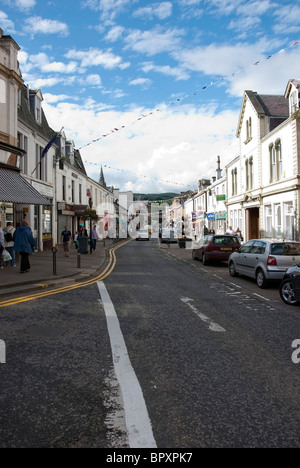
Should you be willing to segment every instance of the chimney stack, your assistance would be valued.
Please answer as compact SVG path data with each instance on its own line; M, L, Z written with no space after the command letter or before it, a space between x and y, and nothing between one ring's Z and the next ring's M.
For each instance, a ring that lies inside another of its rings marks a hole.
M217 176L217 180L219 180L222 176L222 169L220 167L220 156L218 156L217 161L217 171L216 169Z

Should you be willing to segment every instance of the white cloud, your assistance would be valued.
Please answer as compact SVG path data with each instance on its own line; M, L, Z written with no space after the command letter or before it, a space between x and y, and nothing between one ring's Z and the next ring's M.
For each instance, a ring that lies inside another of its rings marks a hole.
M187 80L190 78L190 74L186 71L183 69L179 67L171 67L168 65L162 66L158 66L156 65L151 62L145 62L142 66L141 68L144 73L155 72L163 74L167 76L169 76L173 77L177 80Z
M239 7L243 2L243 0L208 0L207 3L208 3L210 8L213 8L213 11L218 13L222 16L227 15L225 16L229 15Z
M276 23L273 29L276 34L281 34L294 33L299 32L300 28L300 7L296 5L291 6L283 6L275 11L274 15L277 19Z
M107 69L119 68L123 69L128 67L130 63L123 63L121 57L114 54L110 51L105 52L101 50L95 48L91 48L87 50L70 50L65 56L66 58L73 59L81 61L81 67L101 66Z
M53 87L62 82L61 78L52 77L48 78L41 78L35 77L28 75L24 75L24 81L29 84L30 88L35 89L41 89L48 87Z
M184 31L176 28L163 31L160 27L156 27L155 29L147 31L136 30L129 32L125 39L126 48L129 48L137 52L144 53L148 55L153 55L158 54L164 52L168 52L178 48L182 37L184 35Z
M192 48L173 53L173 57L177 59L183 67L189 70L205 73L207 75L226 75L235 71L257 59L257 46L248 46L241 44L224 46L217 44L212 44L208 46Z
M116 169L122 169L127 172L113 171L109 170L109 184L113 183L123 189L130 187L135 191L145 191L154 192L174 190L180 191L185 189L183 185L193 185L196 189L198 179L215 174L217 155L221 156L222 167L237 155L232 145L235 140L235 134L238 116L238 112L227 111L217 114L214 108L190 106L181 106L176 109L162 112L156 112L141 121L137 119L142 113L143 109L133 108L130 113L111 110L99 110L99 104L92 101L83 105L61 102L55 107L49 102L44 105L49 124L55 129L64 126L69 139L75 140L76 147L80 147L94 140L101 138L98 142L79 149L84 161L88 161L94 165L85 164L89 175L100 171L100 166L95 168L95 164L105 164ZM110 133L113 128L120 128L118 132ZM160 182L166 179L172 183ZM133 176L132 171L139 175ZM107 137L101 136L109 133Z
M161 20L165 19L171 16L172 14L173 7L171 2L164 2L160 3L157 3L146 6L148 7L143 7L138 9L133 13L133 17L140 17L144 19L152 19L156 17Z
M137 86L141 86L143 89L147 89L151 86L152 82L150 79L142 78L136 78L138 79L131 80L129 83L129 85Z
M107 34L105 39L110 42L116 42L122 35L124 31L124 28L120 26L114 26L114 27L110 29L110 30Z
M55 73L64 73L66 74L73 73L77 70L78 66L78 62L71 62L67 64L66 64L62 62L53 62L45 64L41 68L41 70L46 73L54 72Z
M200 4L204 1L202 0L177 0L180 6L183 7L195 6Z
M101 11L101 19L104 21L112 21L120 14L125 10L128 5L131 5L138 0L113 0L115 1L107 0L86 0L82 3L84 7L87 7L95 11Z
M13 34L15 33L14 23L10 20L9 19L7 14L2 11L0 11L0 26L4 32L4 33L8 33Z
M16 7L23 11L26 10L28 10L32 8L36 5L36 0L15 0Z
M249 89L257 92L261 94L265 94L284 95L285 89L289 79L298 78L299 76L299 68L298 64L299 50L297 45L291 50L276 54L268 60L265 59L256 66L254 65L249 66L238 75L230 80L230 86L227 91L234 96L241 96L244 90Z
M67 24L54 20L44 19L38 16L33 16L35 17L26 18L24 22L24 26L23 30L27 33L34 37L35 35L40 34L57 34L62 37L65 37L69 35L69 30Z
M97 74L91 74L86 77L84 81L87 85L92 86L100 86L101 84L101 77Z
M258 0L260 1L255 0L257 1L252 1L248 2L245 4L241 4L237 9L237 13L238 15L249 16L260 16L268 12L269 10L278 9L278 4L274 4L271 0Z
M57 103L63 101L70 100L71 98L71 96L65 95L64 94L60 95L54 95L50 93L45 93L47 94L43 94L43 97L45 101L51 104Z

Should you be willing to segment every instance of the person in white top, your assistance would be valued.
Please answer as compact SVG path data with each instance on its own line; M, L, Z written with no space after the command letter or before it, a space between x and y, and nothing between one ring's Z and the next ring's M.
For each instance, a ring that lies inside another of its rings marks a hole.
M230 235L234 235L235 233L232 228L232 226L229 226L225 233L225 234Z

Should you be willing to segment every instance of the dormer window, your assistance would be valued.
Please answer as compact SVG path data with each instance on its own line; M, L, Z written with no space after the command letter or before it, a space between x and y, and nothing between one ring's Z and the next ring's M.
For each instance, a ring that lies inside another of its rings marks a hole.
M245 144L246 144L252 140L252 120L250 116L249 118L246 122L246 139Z
M299 107L298 96L298 95L297 91L294 91L291 95L291 112L293 113L297 111Z
M41 123L41 103L37 96L35 100L36 101L35 104L35 117L37 122L40 123Z
M36 91L32 90L29 91L30 104L31 112L32 112L34 116L36 121L40 124L42 123L42 107L41 105L43 98L41 93L40 90Z

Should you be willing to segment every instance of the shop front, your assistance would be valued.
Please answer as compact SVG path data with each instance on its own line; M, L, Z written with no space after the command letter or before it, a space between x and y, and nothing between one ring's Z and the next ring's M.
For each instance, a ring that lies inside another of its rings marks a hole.
M57 205L58 220L57 233L57 243L59 244L61 241L61 233L65 230L65 226L67 226L69 231L70 230L73 234L74 230L74 226L75 214L73 210L73 205L58 202ZM77 230L76 228L75 231Z
M221 212L217 212L215 216L216 221L215 224L215 230L216 234L224 234L226 231L226 226L227 212L225 211L219 211Z
M20 169L16 167L0 163L0 219L3 227L5 227L8 222L12 222L15 227L19 226L23 219L27 219L33 231L37 231L35 221L30 215L37 212L37 219L42 206L49 206L50 201L47 199L28 182L24 179L20 173Z

